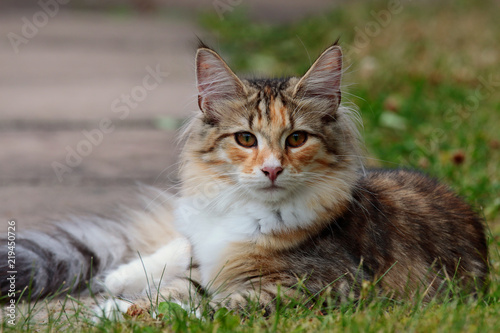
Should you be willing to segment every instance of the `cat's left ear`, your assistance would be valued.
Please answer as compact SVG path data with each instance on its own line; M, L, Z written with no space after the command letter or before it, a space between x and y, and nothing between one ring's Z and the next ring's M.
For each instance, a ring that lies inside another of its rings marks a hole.
M198 98L199 108L204 114L207 121L217 123L222 115L221 112L224 109L225 103L235 99L245 97L245 89L243 84L216 52L206 47L202 47L198 49L196 56L196 69L197 85L199 93Z
M333 45L324 51L300 80L295 87L293 95L296 98L318 98L327 100L331 102L336 106L340 105L341 95L340 87L342 72L342 53L341 48L337 45Z

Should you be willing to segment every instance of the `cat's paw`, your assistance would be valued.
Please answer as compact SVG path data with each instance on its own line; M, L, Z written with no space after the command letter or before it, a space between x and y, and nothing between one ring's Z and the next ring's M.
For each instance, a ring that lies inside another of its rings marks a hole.
M97 322L103 319L106 319L118 321L123 320L123 314L128 313L129 309L133 306L132 302L122 300L113 298L111 298L99 304L93 309L94 315L94 321Z
M147 280L144 272L139 271L139 266L132 263L129 264L123 265L106 276L104 283L106 291L115 296L119 295L139 293L145 289L147 284Z
M131 317L136 317L143 314L148 314L155 318L157 317L157 310L155 307L151 308L152 302L147 298L142 298L130 301L114 298L110 298L97 305L94 309L94 321L97 322L104 319L119 321L123 320L125 314Z

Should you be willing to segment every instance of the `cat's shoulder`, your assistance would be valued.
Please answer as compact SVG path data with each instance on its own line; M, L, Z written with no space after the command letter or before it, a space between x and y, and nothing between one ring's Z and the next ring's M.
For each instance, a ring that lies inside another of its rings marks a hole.
M437 192L441 194L446 193L454 193L452 189L443 182L421 171L417 170L402 168L395 169L367 169L359 179L358 182L358 186L369 188L382 191L395 191L397 192L402 190L415 191L421 194L429 194Z
M419 171L407 169L375 169L368 170L359 178L358 183L354 192L354 202L358 205L363 205L369 210L375 206L382 210L394 213L399 212L400 213L405 212L422 216L433 217L448 215L453 215L460 216L465 219L468 218L477 222L480 220L476 211L468 202L444 182Z
M477 212L467 201L443 181L428 175L423 172L409 169L373 169L367 171L359 178L353 194L354 202L366 206L381 205L381 209L385 208L390 211L390 208L407 210L412 209L421 214L427 211L434 214L454 213L476 219Z

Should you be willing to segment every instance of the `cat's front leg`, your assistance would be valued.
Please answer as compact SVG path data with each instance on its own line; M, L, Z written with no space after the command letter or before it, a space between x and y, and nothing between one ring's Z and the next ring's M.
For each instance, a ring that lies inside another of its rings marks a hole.
M236 312L244 314L257 310L262 310L264 316L269 315L275 312L278 304L283 305L288 304L291 300L298 301L305 299L305 295L294 289L282 289L277 286L270 286L264 289L258 290L245 290L237 292L227 293L220 293L208 296L201 290L197 284L188 279L178 279L170 286L160 289L158 293L153 293L153 303L151 297L143 298L136 300L128 307L126 312L128 315L135 316L144 313L150 313L154 318L157 314L157 305L162 302L172 302L178 304L189 313L193 314L199 318L202 313L209 314L213 314L219 309L224 308Z
M99 305L96 310L97 317L105 317L111 319L120 319L126 314L134 317L143 314L149 314L154 318L158 313L158 307L161 302L171 302L179 304L182 308L189 312L193 312L199 315L197 311L201 299L198 285L191 279L198 276L196 268L187 273L188 277L175 279L162 286L155 288L148 288L141 293L125 298L112 297Z
M104 288L110 295L131 298L142 293L148 289L153 289L166 283L185 273L189 266L190 262L190 245L186 238L177 238L166 245L160 248L154 253L148 256L142 257L120 266L105 277L104 282Z

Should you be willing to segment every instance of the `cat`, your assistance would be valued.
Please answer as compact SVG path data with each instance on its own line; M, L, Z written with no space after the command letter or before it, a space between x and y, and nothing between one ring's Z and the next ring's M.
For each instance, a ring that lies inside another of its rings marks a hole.
M213 309L223 306L236 310L256 304L269 313L275 310L277 298L312 303L320 295L340 301L360 296L364 281L375 283L378 291L399 299L423 295L427 301L440 294L451 280L467 292L476 293L487 288L488 253L483 222L476 212L446 186L418 172L406 170L369 170L364 168L355 111L341 105L342 50L336 42L324 51L303 76L280 79L239 79L214 50L201 43L196 54L196 71L199 111L184 131L185 142L181 157L181 189L178 197L156 189L149 200L157 205L148 211L129 211L120 222L98 218L72 221L54 226L50 231L20 234L16 248L18 276L16 287L21 290L31 284L32 294L45 296L60 289L64 281L72 292L88 287L117 296L102 307L107 314L114 307L123 312L151 310L150 293L184 304L204 295ZM3 276L0 282L3 295L8 287ZM0 262L2 275L7 271L6 262Z

